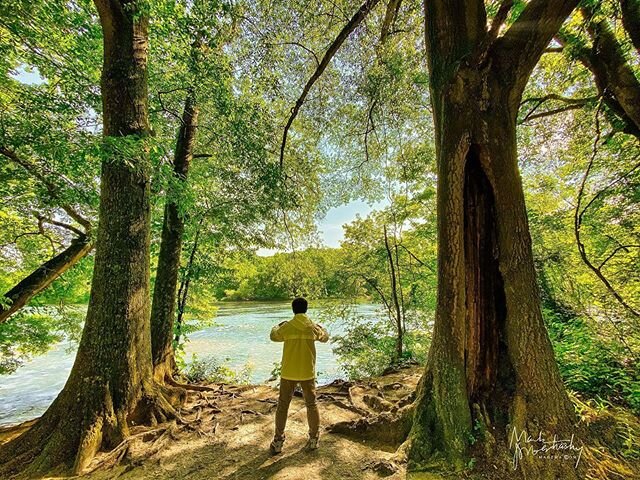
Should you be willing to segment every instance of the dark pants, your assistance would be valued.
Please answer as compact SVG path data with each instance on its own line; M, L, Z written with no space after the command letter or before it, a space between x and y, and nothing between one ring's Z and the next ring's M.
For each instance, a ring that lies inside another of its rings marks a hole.
M315 383L315 379L303 381L297 381L281 379L280 383L279 398L276 412L275 427L275 438L280 439L284 438L284 434L289 406L297 383L301 386L307 411L307 417L310 438L317 438L319 430L319 413L316 401Z

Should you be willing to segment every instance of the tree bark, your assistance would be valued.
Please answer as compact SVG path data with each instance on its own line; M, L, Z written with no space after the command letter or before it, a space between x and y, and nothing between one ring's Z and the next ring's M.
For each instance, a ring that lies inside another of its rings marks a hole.
M438 172L437 210L438 218L438 295L435 325L427 366L419 388L409 453L409 471L438 468L438 459L448 462L439 467L463 469L471 456L493 463L510 476L541 479L577 478L573 463L524 456L515 472L508 463L509 434L525 431L536 438L570 435L575 416L560 377L542 317L521 178L518 170L516 144L516 116L525 84L541 53L578 1L532 0L504 36L486 44L486 17L482 1L425 1L431 94L435 125ZM469 439L475 435L481 436L472 448Z
M199 244L199 238L201 229L202 221L201 221L196 233L189 257L178 292L177 305L177 313L175 333L173 344L174 346L179 345L183 331L184 319L184 315L189 295L189 289L193 272L193 267Z
M590 58L592 70L596 75L596 81L602 83L604 90L612 93L628 117L634 124L636 129L640 131L640 83L627 61L620 45L606 19L590 19L586 25L593 43ZM583 8L586 16L593 15L594 12Z
M385 224L383 228L385 248L389 265L389 270L391 293L391 297L393 301L394 311L395 309L394 315L396 323L396 346L395 348L396 360L400 360L402 358L403 350L403 317L398 294L398 287L399 279L396 270L393 256L391 248L389 244L388 234L386 226Z
M99 450L113 448L129 435L129 422L137 424L164 420L175 413L167 398L171 391L153 383L152 371L149 310L150 189L147 151L144 139L148 134L147 77L148 20L144 6L134 1L96 0L104 37L104 62L102 75L103 131L105 138L105 157L102 164L99 219L91 294L85 325L74 364L64 388L38 422L21 436L0 448L0 477L25 469L28 474L40 474L55 468L70 468L81 474Z
M169 196L165 206L163 226L153 298L151 314L151 331L154 374L157 381L162 382L175 371L175 360L173 348L173 337L174 319L176 311L176 292L179 271L184 230L184 222L177 203ZM194 94L190 92L186 99L174 155L174 174L179 181L186 182L190 165L192 159L197 125L198 109Z
M638 104L640 100L640 83L626 59L622 49L606 19L594 19L595 11L583 8L584 15L587 20L587 29L593 44L589 47L578 39L569 39L565 33L559 32L555 37L563 46L573 42L572 50L578 60L588 69L592 72L598 93L603 99L609 110L617 116L622 124L619 130L640 139L640 108ZM631 23L628 19L624 24L626 29L632 28Z
M3 295L9 302L8 306L4 308L0 305L0 323L4 322L12 315L26 305L32 298L45 289L66 271L87 255L93 247L88 236L81 236L83 237L74 238L66 249L44 263Z
M623 24L625 29L629 35L635 48L640 54L640 0L620 0Z

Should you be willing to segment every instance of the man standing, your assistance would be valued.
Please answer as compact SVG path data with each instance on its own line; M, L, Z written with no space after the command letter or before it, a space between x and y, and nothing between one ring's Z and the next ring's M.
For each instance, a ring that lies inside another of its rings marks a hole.
M313 450L318 448L319 430L319 414L316 401L315 384L315 370L316 356L315 341L327 342L329 337L327 331L322 327L312 322L306 314L308 306L307 300L303 298L295 298L292 303L292 307L294 315L293 319L281 323L271 329L270 340L278 342L284 342L281 366L281 375L279 395L275 421L275 435L270 447L272 454L277 454L281 452L285 437L284 431L286 425L288 410L296 385L300 383L307 411L307 417L309 429L309 439L305 448Z

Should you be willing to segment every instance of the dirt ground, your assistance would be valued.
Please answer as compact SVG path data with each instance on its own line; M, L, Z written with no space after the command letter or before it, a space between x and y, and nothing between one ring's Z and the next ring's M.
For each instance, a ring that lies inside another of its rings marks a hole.
M307 438L306 409L300 392L294 396L290 407L286 434L287 438L282 454L273 456L269 452L278 393L272 385L253 385L243 386L220 384L197 386L202 391L191 391L177 421L155 427L133 427L128 441L110 452L100 453L82 478L89 480L142 480L146 479L215 480L368 480L381 479L398 480L407 478L404 466L396 452L402 441L384 421L383 429L366 436L360 431L347 435L332 433L357 420L370 419L379 413L400 418L396 413L411 400L422 372L422 368L410 367L368 381L350 382L337 381L317 389L322 424L319 450L307 452L304 448ZM585 461L590 466L587 478L591 480L629 478L640 478L640 466L632 459L625 460L601 442L602 438L629 438L636 446L640 424L629 414L620 413L620 409L599 411L574 398L586 427L594 434L592 444L584 452ZM411 473L410 480L448 480L464 478L496 478L495 474L479 472L463 474ZM4 443L31 426L32 420L17 427L0 428L0 443ZM70 479L65 476L49 476L50 479ZM376 441L364 440L367 436Z
M406 477L403 465L392 461L398 445L367 442L326 431L334 423L359 419L364 415L389 410L397 402L415 390L421 371L417 368L407 368L367 382L335 382L317 389L322 425L319 450L307 452L304 448L307 437L306 410L301 395L295 394L290 407L284 449L280 455L272 456L269 451L278 392L275 387L267 385L238 386L211 384L213 391L189 392L189 398L181 413L183 421L153 428L133 428L134 441L111 453L98 455L92 467L95 471L82 477L93 480L120 479L183 479L256 480L269 479L314 480L379 479L397 480Z

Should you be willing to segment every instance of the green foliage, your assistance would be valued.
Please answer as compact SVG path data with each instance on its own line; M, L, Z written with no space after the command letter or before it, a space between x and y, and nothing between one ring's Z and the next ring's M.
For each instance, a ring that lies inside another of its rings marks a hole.
M346 328L346 332L342 335L337 336L332 339L334 353L338 356L339 361L348 378L353 379L364 378L379 375L388 367L394 357L395 347L395 338L391 329L377 321L363 321Z
M222 361L213 356L206 356L201 359L194 354L192 360L187 365L183 373L191 382L220 383L245 384L249 384L251 380L251 376L253 369L252 364L246 364L239 370L234 370L228 366L229 358Z
M280 361L273 363L273 368L270 373L269 381L273 381L279 378L280 378L282 366Z
M12 373L21 365L33 356L42 354L49 350L53 345L65 339L77 343L80 337L84 315L84 310L75 308L63 308L43 307L41 308L32 308L27 311L20 311L5 322L0 330L0 374L7 374Z
M312 298L341 298L351 294L358 295L344 271L344 253L341 249L321 248L309 248L292 253L277 253L269 257L251 256L246 255L241 258L232 258L227 262L225 275L217 285L217 294L222 298L233 300L281 300L301 296Z
M627 410L598 399L586 399L572 393L571 397L581 421L586 425L590 433L597 441L606 445L613 451L625 459L636 463L640 456L640 423L638 415ZM628 471L623 473L629 475Z
M57 307L76 312L80 311L74 306L84 305L88 304L90 293L90 289L91 277L93 269L93 256L87 256L62 275L51 285L32 300L31 304L35 306L40 306L53 305Z
M194 332L210 327L219 325L216 322L216 312L218 308L214 303L214 298L203 295L195 294L185 308L181 325L174 321L174 334L173 347L178 367L183 370L186 366L185 359L185 347L189 340L189 335Z
M417 327L407 331L404 337L404 349L402 358L397 359L395 353L396 338L393 324L380 315L385 315L383 308L373 317L356 314L353 305L339 303L324 307L319 318L320 322L328 323L338 321L344 325L344 331L331 339L334 354L336 354L341 367L349 379L358 379L381 375L386 369L394 364L401 364L408 361L425 363L430 343L430 333Z
M623 405L640 414L640 375L637 363L621 343L614 338L604 338L597 334L597 325L585 318L544 308L544 315L560 370L561 375L568 388L590 398L600 398L619 405Z
M430 335L425 332L408 332L405 337L405 349L402 357L398 362L395 355L395 338L392 332L382 326L379 321L372 321L349 327L344 334L334 337L332 341L334 345L333 350L337 356L341 367L349 379L362 379L381 375L387 368L396 364L401 364L409 360L425 364L430 342Z

